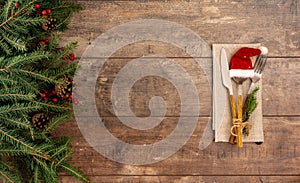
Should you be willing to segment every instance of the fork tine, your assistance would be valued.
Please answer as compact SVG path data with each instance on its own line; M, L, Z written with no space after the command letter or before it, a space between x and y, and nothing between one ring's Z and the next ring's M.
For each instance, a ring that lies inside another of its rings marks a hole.
M257 70L258 73L262 73L260 72L261 70L261 68L263 64L264 60L264 59L262 56L260 60L259 61L261 62L258 63Z
M267 62L267 57L265 57L267 56L263 57L263 60L260 68L260 72L261 74L264 69Z
M263 57L261 60L259 65L256 71L255 72L259 74L261 74L266 64L266 57Z
M254 70L254 72L260 71L259 70L262 60L262 55L259 55L257 58L253 68Z
M256 59L255 63L253 67L254 70L256 70L258 63L259 61L260 63L260 60L262 56L263 55L259 55Z

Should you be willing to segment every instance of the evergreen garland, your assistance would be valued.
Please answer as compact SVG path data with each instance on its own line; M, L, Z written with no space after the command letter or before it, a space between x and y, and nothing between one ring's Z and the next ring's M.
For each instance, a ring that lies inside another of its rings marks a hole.
M72 155L70 148L70 137L61 137L55 138L51 136L51 132L66 120L72 117L71 96L64 100L57 98L54 89L56 85L61 85L61 78L68 77L73 75L77 66L76 63L66 63L66 59L74 60L73 50L76 46L75 42L69 44L64 47L59 47L59 32L64 31L67 27L68 23L74 12L78 12L82 7L75 3L56 0L0 0L0 178L5 182L18 182L16 183L32 182L36 183L40 182L51 183L58 182L59 172L62 170L74 176L83 182L89 182L89 179L83 175L83 173L71 165L66 162ZM32 119L35 114L39 114L37 118ZM45 29L45 26L52 27ZM41 119L43 124L39 123Z

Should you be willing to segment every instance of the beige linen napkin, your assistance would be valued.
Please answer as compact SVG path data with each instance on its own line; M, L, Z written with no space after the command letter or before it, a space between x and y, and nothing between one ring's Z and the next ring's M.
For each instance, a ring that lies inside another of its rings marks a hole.
M228 62L230 62L232 55L242 47L258 48L262 44L213 44L213 122L212 127L215 131L215 142L228 142L230 135L230 131L232 124L231 108L230 105L228 92L222 83L221 73L220 56L220 51L223 46L227 54ZM260 88L256 95L258 103L258 105L248 121L252 123L252 128L248 137L246 136L243 137L243 142L263 142L264 140L263 132L262 113L262 98L261 94L262 88L262 78L258 83L254 84ZM250 81L249 79L243 83L243 100L244 100L248 91L250 85ZM237 100L237 87L236 83L232 81L233 89L236 102ZM256 57L252 57L252 62L255 62Z

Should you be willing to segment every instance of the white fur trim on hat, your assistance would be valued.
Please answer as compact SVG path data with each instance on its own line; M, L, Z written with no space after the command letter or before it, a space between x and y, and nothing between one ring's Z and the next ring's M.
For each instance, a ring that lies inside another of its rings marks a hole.
M254 75L254 70L250 70L236 69L230 69L230 77L237 77L246 78L253 77Z

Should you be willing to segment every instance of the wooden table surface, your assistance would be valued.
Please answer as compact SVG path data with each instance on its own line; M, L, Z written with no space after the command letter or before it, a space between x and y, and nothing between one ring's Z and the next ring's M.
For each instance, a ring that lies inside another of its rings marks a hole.
M200 105L201 111L196 129L186 144L176 153L163 161L147 165L127 165L112 161L100 154L89 145L82 136L75 120L70 120L57 130L56 135L68 135L73 137L72 147L75 153L70 162L87 174L93 182L205 182L300 182L300 94L300 0L294 0L160 0L104 0L98 1L81 0L76 1L84 6L84 10L74 16L68 31L61 36L64 42L75 40L80 43L75 55L80 58L86 48L96 38L110 29L129 21L147 19L160 19L178 23L192 30L211 46L214 43L260 43L269 48L269 58L263 77L262 99L265 142L261 145L250 143L245 144L241 149L226 143L212 143L204 150L198 150L199 141L210 116L211 106L211 92L203 69L183 50L169 44L156 41L144 41L131 44L120 49L107 61L99 72L99 78L97 85L97 104L98 110L106 126L114 136L126 142L140 145L153 143L164 139L172 132L180 116L180 99L175 87L165 79L152 76L146 77L137 81L130 92L131 109L136 116L143 117L149 116L150 112L148 106L150 98L155 95L159 95L165 100L167 108L166 116L160 125L152 129L141 132L124 126L118 119L112 107L110 96L111 87L114 79L120 70L132 59L146 55L159 55L173 59L188 71L196 85L201 101ZM61 182L76 182L74 178L62 173ZM176 34L176 30L166 30L172 32Z

